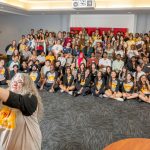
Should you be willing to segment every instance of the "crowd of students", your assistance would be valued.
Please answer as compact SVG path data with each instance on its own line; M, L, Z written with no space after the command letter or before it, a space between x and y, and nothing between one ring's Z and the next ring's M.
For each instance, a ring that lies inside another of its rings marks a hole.
M28 73L38 89L42 90L45 89L51 93L59 90L74 96L91 94L98 97L106 97L122 101L130 99L136 99L140 101L144 101L150 103L150 62L149 64L150 56L150 33L140 34L126 33L118 32L115 36L113 31L104 32L100 33L99 30L94 31L91 36L87 34L87 32L83 27L82 31L72 33L59 31L56 35L56 33L41 29L36 32L33 28L28 35L23 35L18 43L14 39L6 48L7 61L5 62L2 58L0 61L0 85L7 84L7 81L11 79L18 72Z

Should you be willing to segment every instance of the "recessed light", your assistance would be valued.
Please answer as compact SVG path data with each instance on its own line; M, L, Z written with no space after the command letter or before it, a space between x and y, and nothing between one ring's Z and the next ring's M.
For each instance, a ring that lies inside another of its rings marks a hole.
M128 14L131 14L133 12L128 12Z

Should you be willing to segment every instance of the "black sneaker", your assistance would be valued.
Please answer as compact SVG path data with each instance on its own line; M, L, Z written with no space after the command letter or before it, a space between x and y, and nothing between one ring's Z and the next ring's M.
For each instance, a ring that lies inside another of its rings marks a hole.
M123 97L124 101L128 101L127 100L126 96L124 99Z
M77 92L73 92L73 96L76 97L78 95Z

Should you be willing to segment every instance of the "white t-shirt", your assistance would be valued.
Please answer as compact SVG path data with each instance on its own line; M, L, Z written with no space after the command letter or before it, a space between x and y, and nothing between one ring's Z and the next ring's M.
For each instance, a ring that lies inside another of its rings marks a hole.
M37 57L37 61L38 59L40 63L43 62L45 62L45 56L38 55L40 56Z
M99 39L95 40L92 46L94 47L99 41L101 44L102 40L101 39L97 40Z
M61 62L61 66L65 66L66 62L66 58L64 57L60 57L57 59Z
M138 41L134 44L138 45L140 44L143 45L144 43L144 41Z
M46 67L48 66L44 65L42 70L43 70L44 75L46 75L47 72L50 71L50 66Z
M119 60L114 60L112 64L112 69L117 71L121 71L124 65L124 62L122 60L118 61Z
M107 52L108 58L112 58L114 50L115 49L110 48L112 49L108 50L106 48L105 52Z
M117 50L119 51L115 51L116 56L117 55L120 54L122 58L124 55L124 51L122 50Z
M145 72L142 71L138 73L137 76L137 81L139 81L139 78L143 75L145 75ZM136 72L132 75L135 77L136 77Z
M127 53L128 57L131 58L134 56L138 56L139 54L137 50L129 50Z
M111 61L112 60L108 59L101 58L99 61L99 65L103 65L104 66L103 69L104 73L106 71L106 67L109 66L111 66Z
M58 53L63 50L63 49L62 45L59 45L57 44L53 46L52 49L53 50L57 53Z

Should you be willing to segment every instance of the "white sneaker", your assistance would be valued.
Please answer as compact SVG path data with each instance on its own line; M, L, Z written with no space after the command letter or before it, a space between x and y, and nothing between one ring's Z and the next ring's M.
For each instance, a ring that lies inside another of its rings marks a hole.
M99 98L103 98L103 95L101 94L100 93Z
M81 94L79 90L77 93L77 94Z
M125 101L124 100L123 98L115 98L115 100L121 101Z
M73 95L73 91L69 91L68 94Z
M109 97L105 94L102 96L105 98Z
M63 93L65 91L61 89L60 92Z

